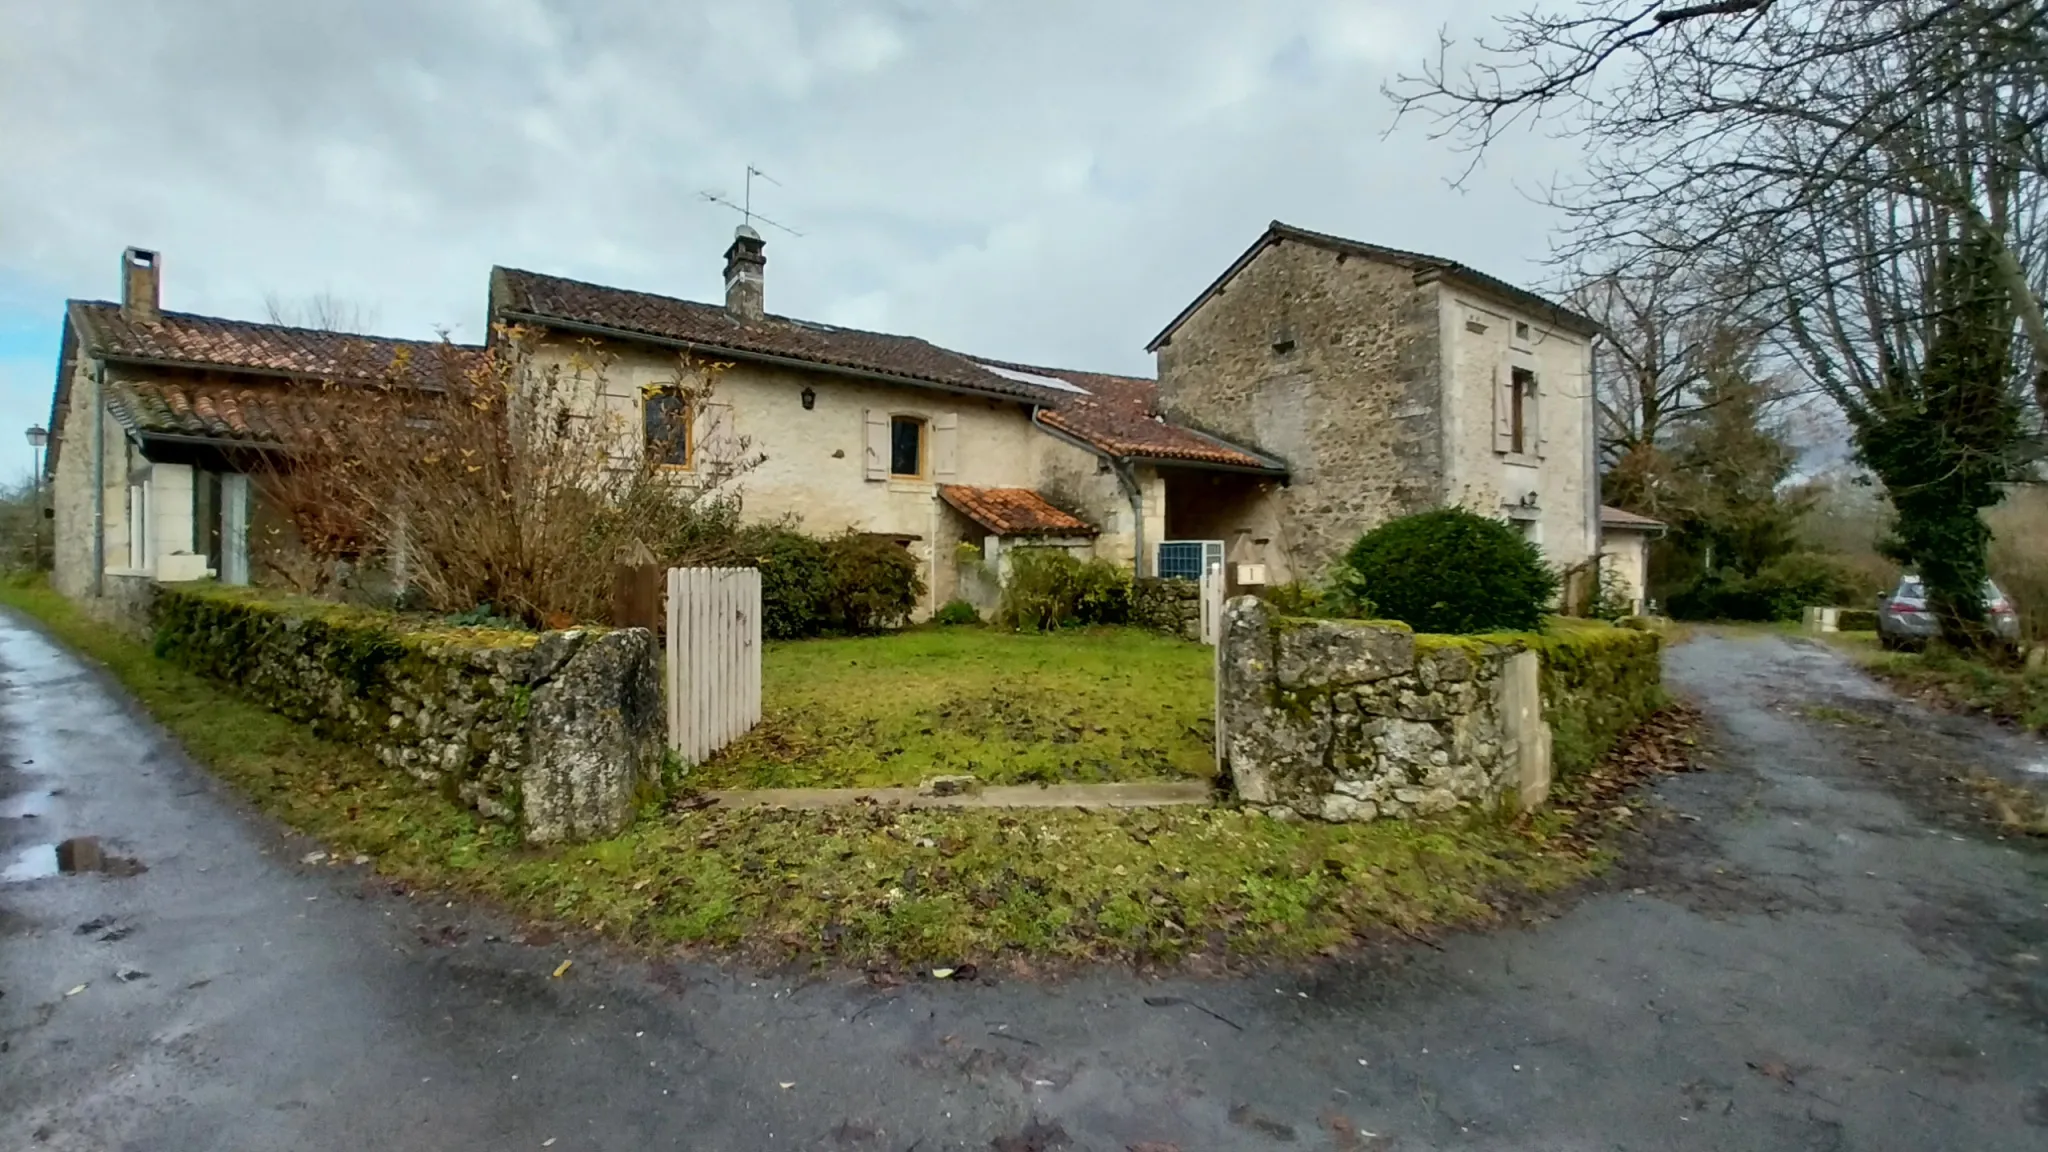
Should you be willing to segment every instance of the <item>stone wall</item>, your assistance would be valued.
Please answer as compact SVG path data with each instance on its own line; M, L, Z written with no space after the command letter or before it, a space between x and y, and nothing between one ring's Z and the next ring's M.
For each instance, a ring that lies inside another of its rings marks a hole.
M1200 640L1200 592L1198 582L1174 578L1139 577L1133 581L1130 615L1132 624L1192 640Z
M1277 581L1314 577L1364 530L1395 516L1438 506L1444 498L1441 362L1436 286L1416 284L1412 271L1285 239L1264 249L1220 292L1187 318L1158 351L1161 406L1170 418L1280 456L1290 467L1290 484L1266 494L1278 524L1264 559Z
M1656 636L1612 627L1559 623L1555 636L1421 637L1396 622L1283 619L1257 597L1239 597L1227 604L1223 629L1219 697L1225 767L1242 799L1277 816L1356 821L1516 803L1529 808L1543 802L1554 772L1579 771L1663 701L1657 685Z
M637 800L658 783L664 736L658 640L644 629L584 630L538 633L449 628L408 629L397 616L314 601L265 598L252 591L205 585L163 586L153 612L157 654L233 685L250 698L335 740L360 745L384 764L491 818L516 822L532 843L582 839L615 833L630 823Z

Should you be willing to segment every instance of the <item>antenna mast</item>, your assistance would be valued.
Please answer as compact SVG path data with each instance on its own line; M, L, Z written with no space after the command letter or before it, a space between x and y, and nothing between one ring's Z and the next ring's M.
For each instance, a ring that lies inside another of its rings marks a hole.
M757 177L778 187L783 187L778 180L749 163L745 170L745 189L742 203L736 203L718 193L707 191L699 193L703 200L729 208L742 213L744 225L751 226L757 220L794 237L802 237L803 233L753 211L751 204L751 191L753 182Z

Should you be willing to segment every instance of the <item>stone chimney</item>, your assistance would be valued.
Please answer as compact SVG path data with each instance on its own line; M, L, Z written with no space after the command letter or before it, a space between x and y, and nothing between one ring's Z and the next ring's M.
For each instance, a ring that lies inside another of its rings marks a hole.
M154 323L160 317L160 271L158 254L152 251L131 247L124 251L123 260L121 311L124 318L132 322Z
M764 313L765 242L753 228L744 224L736 229L735 238L725 254L725 262L726 310L743 319L750 320L760 319Z

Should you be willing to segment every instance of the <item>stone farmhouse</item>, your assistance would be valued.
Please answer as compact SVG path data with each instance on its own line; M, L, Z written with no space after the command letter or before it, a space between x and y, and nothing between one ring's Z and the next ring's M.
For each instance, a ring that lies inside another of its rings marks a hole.
M865 332L775 315L765 308L766 244L743 226L725 253L723 303L689 301L503 267L491 270L488 310L495 329L528 333L526 369L565 382L578 414L620 427L622 453L662 450L680 485L723 471L743 449L752 465L735 481L749 519L796 516L813 532L851 528L897 539L926 566L929 609L958 595L987 608L1010 549L1048 546L1109 559L1144 574L1193 576L1218 563L1235 586L1314 578L1364 529L1399 514L1455 502L1515 521L1559 568L1581 568L1604 551L1624 570L1655 527L1602 513L1597 499L1590 370L1593 323L1540 297L1453 262L1274 224L1152 340L1157 379L1013 363L951 351L914 337ZM121 302L69 302L51 421L58 588L75 597L126 596L137 581L214 577L233 583L253 580L250 540L266 516L246 477L259 453L279 451L319 404L348 404L350 383L413 378L422 386L480 348L306 330L162 310L159 257L133 248L124 253ZM695 404L671 387L680 358L722 365L708 400Z

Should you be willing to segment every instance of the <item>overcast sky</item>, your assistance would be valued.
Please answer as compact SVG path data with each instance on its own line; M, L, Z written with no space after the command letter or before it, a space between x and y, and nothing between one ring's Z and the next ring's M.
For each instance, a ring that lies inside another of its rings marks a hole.
M1433 52L1440 22L1462 37L1482 30L1499 0L1179 0L1001 3L994 0L366 0L313 4L242 0L0 0L0 406L0 478L25 473L30 456L20 429L47 418L63 299L116 297L119 252L132 243L162 253L165 307L262 320L266 298L338 297L390 335L480 337L489 267L498 263L697 299L721 298L720 257L738 217L699 198L706 189L738 198L749 162L782 182L756 188L756 207L804 236L768 230L767 306L786 315L919 335L955 349L1021 361L1149 375L1145 343L1272 220L1456 258L1520 283L1539 282L1552 219L1532 198L1575 154L1555 141L1527 137L1495 152L1461 191L1448 186L1467 161L1417 125L1386 136L1393 115L1379 85Z

